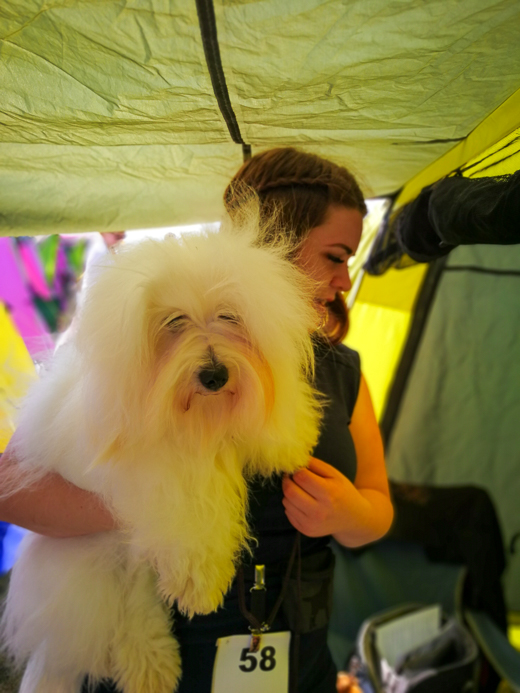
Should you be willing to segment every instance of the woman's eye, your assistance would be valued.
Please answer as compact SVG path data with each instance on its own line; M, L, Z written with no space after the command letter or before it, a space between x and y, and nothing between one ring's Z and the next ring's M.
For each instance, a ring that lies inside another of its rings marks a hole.
M336 256L332 254L327 254L327 258L331 261L338 264L343 264L344 262L344 260L340 257Z

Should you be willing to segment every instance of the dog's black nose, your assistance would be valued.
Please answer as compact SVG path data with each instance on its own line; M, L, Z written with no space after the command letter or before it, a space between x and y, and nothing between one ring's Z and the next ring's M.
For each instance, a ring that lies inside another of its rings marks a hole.
M217 391L223 387L227 382L229 378L228 368L224 364L214 363L199 372L198 377L202 385L207 389L213 391Z

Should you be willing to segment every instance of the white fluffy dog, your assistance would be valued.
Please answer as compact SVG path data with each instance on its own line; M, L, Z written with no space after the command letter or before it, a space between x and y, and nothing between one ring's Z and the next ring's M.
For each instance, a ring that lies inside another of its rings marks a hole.
M250 229L233 230L139 243L107 258L95 284L89 289L72 341L59 350L49 373L37 384L23 407L16 453L27 484L52 470L79 487L99 493L119 520L122 530L62 540L33 534L26 538L12 576L3 621L3 636L8 648L20 664L28 660L21 693L78 693L86 673L95 681L110 676L125 693L172 693L181 675L181 663L167 604L175 602L186 615L211 612L219 606L232 581L241 552L247 547L247 476L291 472L304 465L317 438L320 412L308 377L313 364L310 336L316 321L308 286L298 270L285 259L283 249L262 247Z

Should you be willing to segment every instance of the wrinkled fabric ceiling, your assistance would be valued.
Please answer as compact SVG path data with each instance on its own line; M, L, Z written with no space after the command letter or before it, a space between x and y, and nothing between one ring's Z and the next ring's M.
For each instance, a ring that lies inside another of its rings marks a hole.
M242 146L233 141L217 100L204 50L195 0L1 0L0 15L0 234L22 234L141 228L210 221L220 217L222 190L242 161ZM215 0L214 7L221 63L231 108L244 142L251 145L253 153L267 147L294 145L332 158L357 172L368 196L393 193L462 140L520 88L520 4L515 0L292 0Z

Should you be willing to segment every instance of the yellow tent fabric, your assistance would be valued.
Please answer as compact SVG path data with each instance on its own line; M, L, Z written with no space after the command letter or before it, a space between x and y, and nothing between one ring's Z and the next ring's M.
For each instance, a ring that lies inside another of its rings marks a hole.
M220 216L222 189L242 160L242 147L233 142L214 93L201 38L196 3L177 0L4 0L0 6L0 234L23 234L142 228L214 220ZM478 128L489 115L498 112L497 138L505 133L503 105L518 91L520 68L520 7L516 0L436 0L432 1L340 0L215 0L216 29L230 105L244 141L255 150L280 145L297 145L347 164L359 175L369 196L397 191Z
M387 394L395 372L409 328L416 297L425 275L428 265L418 265L404 270L392 269L380 277L365 275L360 290L350 314L350 329L345 343L359 352L361 356L363 370L373 401L375 413L379 421L384 410Z
M519 135L515 131L519 124L520 104L520 90L518 90L498 108L492 113L463 141L408 182L398 197L395 207L399 207L414 199L425 186L431 184L455 170L483 157L487 159L491 152L504 146ZM512 172L518 169L508 164L504 166L504 172ZM501 175L497 168L494 173L487 169L486 175Z
M471 177L499 176L513 173L520 169L520 102L517 114L517 128L507 136L499 140L477 156L466 162L464 175Z
M34 364L4 305L0 302L0 453L4 451L15 427L14 418L16 404L25 394L29 385L36 376Z
M363 275L350 316L350 329L345 342L361 354L364 373L371 392L377 417L381 420L389 392L409 330L416 300L428 267L425 263L402 269L391 269L381 276ZM457 166L465 169L463 174L471 177L488 176L498 176L512 173L520 169L520 126L486 148L472 145L475 156L469 160L459 159ZM396 206L404 204L415 189L419 180L432 182L431 176L435 170L438 174L447 163L454 161L450 156L446 156L417 179L409 182L396 202ZM514 122L508 110L508 130L513 122L518 126L520 122L520 107ZM483 128L487 128L489 124L483 122ZM496 120L495 113L492 120Z

